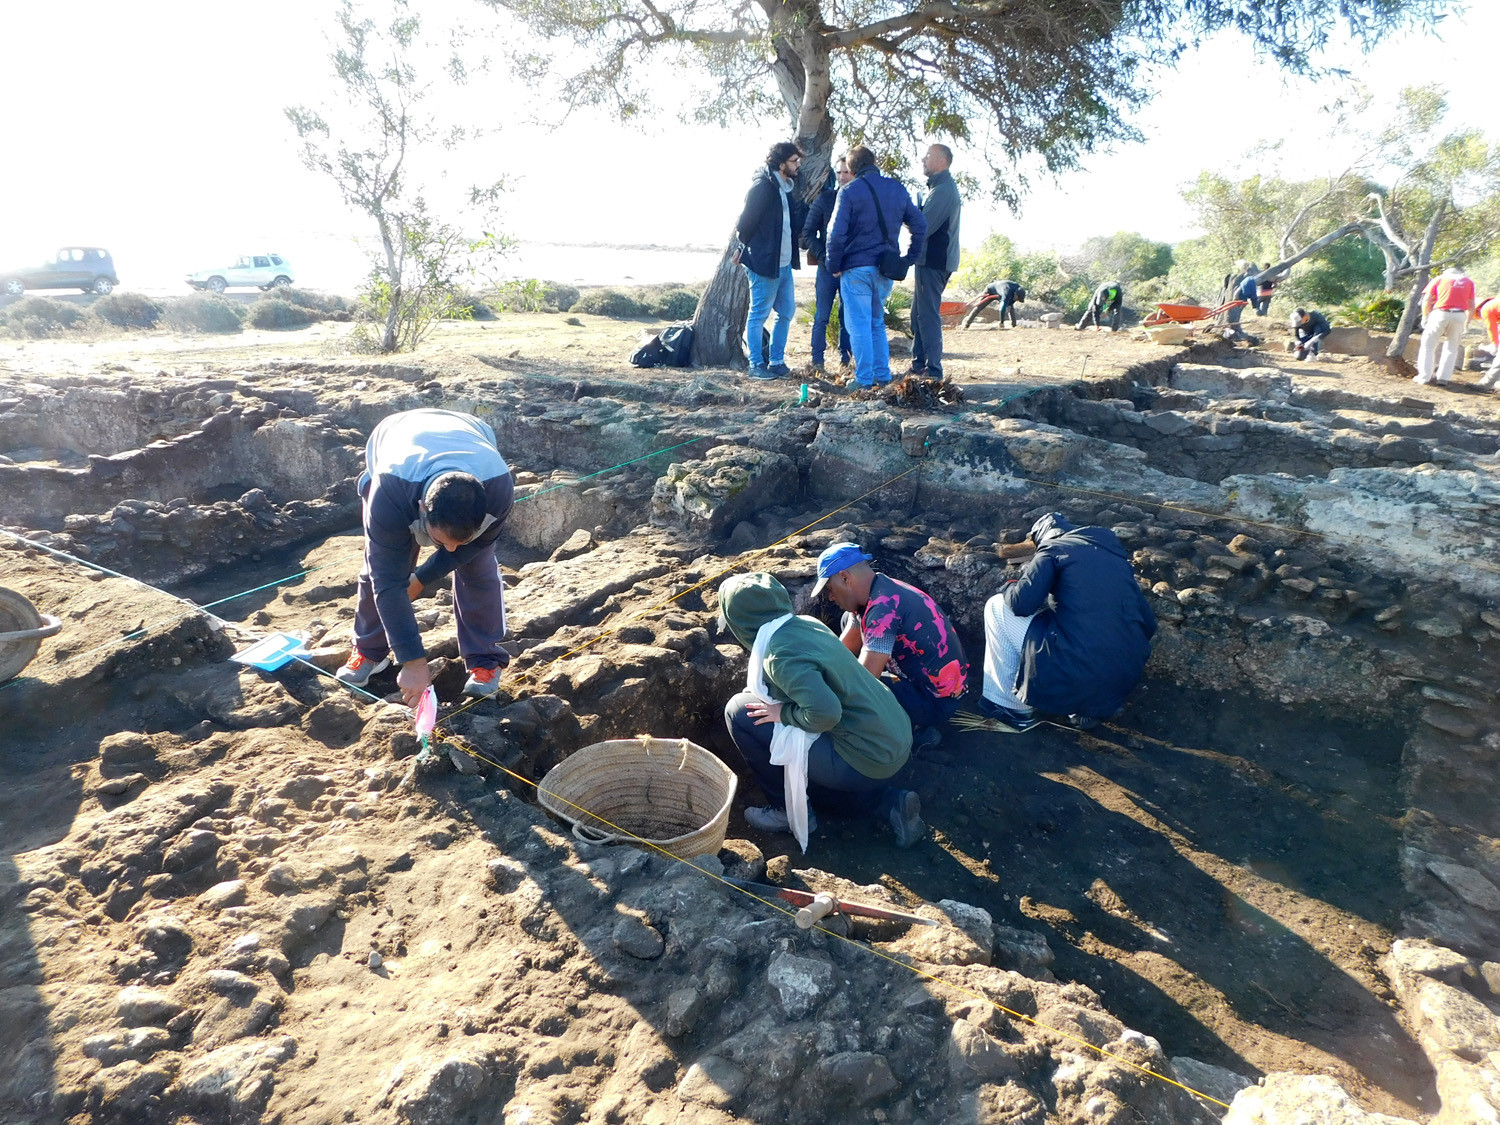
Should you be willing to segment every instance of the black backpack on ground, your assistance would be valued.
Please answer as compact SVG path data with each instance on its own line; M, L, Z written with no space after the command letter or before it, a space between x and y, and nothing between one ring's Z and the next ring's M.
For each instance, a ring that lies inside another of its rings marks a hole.
M630 362L635 366L645 368L664 366L685 367L690 365L693 331L689 325L672 325L648 340L631 357Z

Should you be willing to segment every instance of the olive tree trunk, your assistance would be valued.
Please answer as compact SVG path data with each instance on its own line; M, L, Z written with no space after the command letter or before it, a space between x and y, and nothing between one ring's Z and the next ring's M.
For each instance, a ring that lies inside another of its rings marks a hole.
M694 366L747 367L747 360L742 341L748 312L749 294L744 269L734 261L735 244L732 238L721 259L714 276L698 305L691 324L693 335L691 361Z
M1393 339L1386 352L1386 356L1391 359L1402 359L1407 342L1414 328L1423 295L1430 277L1432 255L1439 229L1447 208L1447 200L1440 200L1427 227L1417 262L1412 287L1410 291Z
M817 39L794 28L776 38L777 57L772 67L791 116L796 141L806 156L797 183L797 193L806 203L815 199L827 180L832 166L834 135L827 105L832 94L831 66L827 49ZM742 343L748 309L748 285L742 268L733 261L734 242L732 238L698 306L693 321L692 365L744 368L748 363Z

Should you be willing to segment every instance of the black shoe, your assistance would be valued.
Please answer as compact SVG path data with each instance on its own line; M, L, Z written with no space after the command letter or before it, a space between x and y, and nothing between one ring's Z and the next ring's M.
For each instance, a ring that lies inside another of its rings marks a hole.
M780 377L771 369L764 366L751 366L748 372L748 377L753 380L757 380L764 381L776 379Z
M840 353L840 364L844 367L850 367L853 361L851 353Z
M928 751L936 748L942 744L942 731L937 726L924 726L915 728L912 749L913 753Z
M907 371L907 375L918 376L925 376L927 372L927 368L916 364L912 364Z
M981 709L985 716L1000 723L1005 733L1025 733L1038 725L1039 721L1030 714L1016 711L986 700Z
M1092 729L1100 724L1102 720L1074 713L1068 716L1068 722L1071 727L1080 731L1084 731Z
M792 374L790 369L784 362L770 365L768 369L775 377L784 377Z

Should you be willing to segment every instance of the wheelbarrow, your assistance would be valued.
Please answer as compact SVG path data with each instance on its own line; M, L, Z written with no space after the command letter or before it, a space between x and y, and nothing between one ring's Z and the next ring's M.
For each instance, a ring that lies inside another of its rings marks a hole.
M0 684L6 683L20 673L36 655L42 639L58 634L62 627L60 619L50 615L40 614L26 597L10 589L0 587Z
M1154 311L1146 316L1142 323L1146 328L1170 323L1185 324L1212 319L1225 312L1246 306L1248 302L1244 300L1234 300L1213 308L1195 305L1164 303L1157 303Z

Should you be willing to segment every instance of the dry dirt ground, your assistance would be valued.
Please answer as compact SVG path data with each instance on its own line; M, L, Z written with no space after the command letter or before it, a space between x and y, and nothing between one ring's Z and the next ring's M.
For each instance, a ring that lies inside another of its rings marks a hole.
M747 944L788 951L787 931L719 900L717 928L658 895L679 874L665 862L578 853L537 814L512 807L533 795L504 776L413 770L402 717L341 695L312 674L225 677L229 640L166 598L30 550L0 552L0 579L67 624L29 671L27 691L50 711L7 718L0 817L6 844L3 1044L12 1072L8 1092L33 1091L20 1120L541 1121L803 1120L794 1086L750 1046L707 1086L688 1043L750 986ZM1370 1109L1421 1120L1434 1109L1431 1072L1397 1017L1378 964L1399 925L1400 733L1313 710L1207 696L1153 682L1108 727L1087 736L1047 727L1023 738L955 733L921 764L930 841L903 853L857 824L834 824L812 860L831 873L909 904L951 899L987 908L997 924L1046 937L1056 978L1092 990L1032 1002L1102 1006L1164 1047L1249 1076L1283 1070L1333 1074ZM607 396L611 386L691 382L694 372L637 372L624 363L645 323L537 314L442 326L408 363L451 390L502 372ZM224 375L252 368L297 390L305 377L267 367L345 360L343 324L190 338L161 333L0 344L0 377ZM224 617L256 630L311 629L346 645L359 538L356 529L288 550L254 553L174 590L201 603L316 566L317 572L223 607ZM955 385L1018 388L1120 376L1132 364L1160 362L1165 350L1131 336L1026 327L950 333L948 362ZM1417 401L1494 422L1500 405L1464 372L1455 388L1416 387L1362 358L1293 363L1270 332L1263 360L1310 384ZM1059 1079L1054 1100L974 1109L972 1121L1152 1120L1138 1094L1104 1091L1135 1115L1108 1116ZM571 644L668 597L703 569L668 557L667 566L624 589ZM664 931L668 962L687 942L735 939L692 998L649 955ZM864 1056L879 1015L850 1005L823 1013L824 1056ZM750 863L787 854L789 839L749 832L740 812L759 795L743 780L730 831ZM918 984L832 940L813 953L846 977L883 972L886 990ZM853 1106L882 1075L821 1072L788 1063L797 1083L822 1082ZM906 1099L870 1111L874 1120L930 1121L919 1076L896 1074ZM710 604L687 598L647 645L709 625ZM319 379L321 401L358 400L369 378L351 370ZM776 566L801 579L828 526L782 550ZM1022 530L928 524L904 512L913 530L951 538ZM687 733L734 760L710 707ZM519 569L542 556L513 545L505 559L522 613L528 591ZM596 912L651 921L639 929L596 931ZM594 726L534 720L583 744ZM756 390L765 407L796 392L796 381ZM1256 354L1219 352L1220 363L1256 364ZM453 699L461 675L451 666L439 682ZM823 513L787 510L791 530ZM503 852L526 867L487 869ZM439 604L432 637L452 629ZM1044 960L1016 966L1046 978Z

